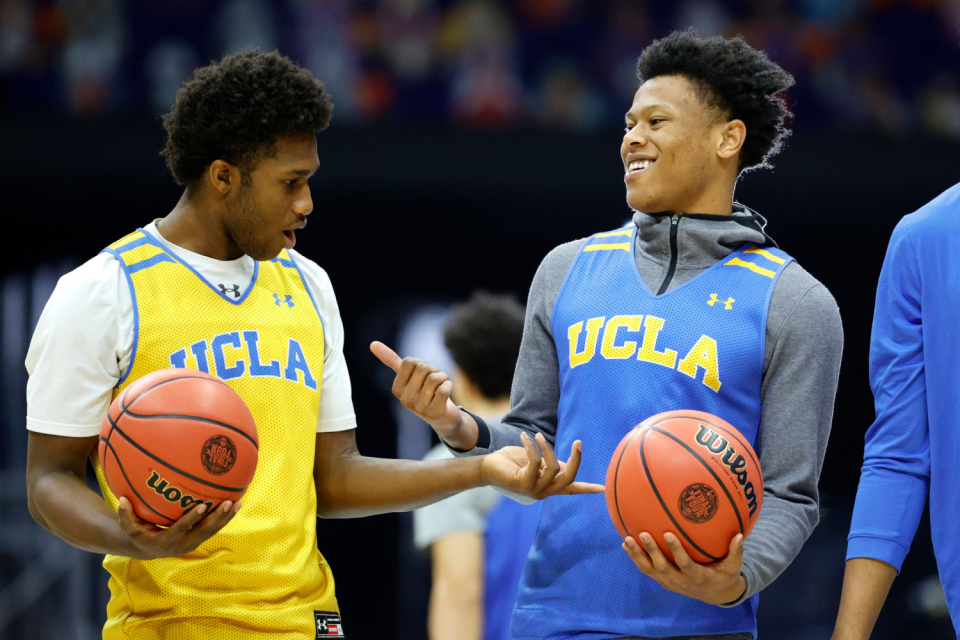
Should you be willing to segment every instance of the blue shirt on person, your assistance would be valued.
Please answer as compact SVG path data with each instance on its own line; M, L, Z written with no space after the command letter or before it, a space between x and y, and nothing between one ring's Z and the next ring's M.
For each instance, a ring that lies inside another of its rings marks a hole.
M887 562L899 571L909 550L929 494L932 537L941 579L954 625L960 627L960 501L960 293L960 184L952 187L913 214L904 217L893 232L879 279L870 350L870 382L875 399L876 419L866 434L864 460L848 542L847 558L871 558Z

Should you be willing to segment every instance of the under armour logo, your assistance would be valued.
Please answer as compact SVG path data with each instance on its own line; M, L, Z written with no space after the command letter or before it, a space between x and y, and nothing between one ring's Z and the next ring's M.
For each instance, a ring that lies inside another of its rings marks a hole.
M275 300L275 304L279 306L282 304L286 304L291 309L294 305L291 294L285 294L283 299L280 298L279 294L274 293L273 296Z
M710 298L706 303L712 307L718 302L725 305L723 310L730 310L735 300L734 298L729 298L725 301L721 300L718 300L718 294L714 293L710 294Z
M317 631L320 632L326 632L328 628L327 627L326 619L322 618L317 620Z
M233 285L232 288L227 288L226 285L222 283L218 285L221 290L221 293L225 295L229 292L229 293L233 293L235 298L239 298L241 294L240 291L239 285Z

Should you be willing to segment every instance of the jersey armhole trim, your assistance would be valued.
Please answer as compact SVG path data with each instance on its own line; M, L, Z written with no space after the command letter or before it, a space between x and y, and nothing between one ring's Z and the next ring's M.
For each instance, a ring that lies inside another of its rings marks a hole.
M326 341L327 330L325 325L324 320L310 287L306 281L302 271L292 253L288 251L287 254L289 257L300 278L301 282L311 301L323 329L324 339ZM326 349L325 351L324 360L326 360Z
M554 330L554 319L556 316L556 311L563 294L574 268L584 252L584 248L589 245L591 241L595 238L596 233L583 240L583 244L578 250L565 275L563 282L558 290L556 298L551 308L550 319L550 330L556 345L556 333Z
M118 261L123 272L130 291L133 313L133 338L130 359L126 370L114 388L119 388L129 376L133 369L138 348L139 336L139 313L137 297L134 285L126 263L118 252L114 249L110 248L106 248L100 253L107 253L114 256Z

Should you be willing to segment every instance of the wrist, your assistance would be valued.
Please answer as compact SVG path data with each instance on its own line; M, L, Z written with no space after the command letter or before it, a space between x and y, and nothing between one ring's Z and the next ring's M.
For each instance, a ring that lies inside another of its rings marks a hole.
M746 591L748 586L745 578L743 574L739 573L735 581L721 591L719 601L717 604L726 605L732 604L740 599Z
M455 425L445 428L432 425L440 438L448 445L454 449L463 452L472 450L478 445L480 429L478 423L478 419L474 415L462 408L458 408L458 419Z

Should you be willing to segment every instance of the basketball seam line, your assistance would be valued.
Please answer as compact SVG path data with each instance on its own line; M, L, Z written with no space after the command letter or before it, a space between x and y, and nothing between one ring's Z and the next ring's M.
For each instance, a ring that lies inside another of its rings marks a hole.
M236 492L245 491L248 487L237 488L220 485L207 481L181 470L159 458L142 447L120 429L111 419L114 430L126 439L131 444L140 451L155 461L176 472L186 477L203 484L220 490Z
M134 413L124 406L124 412L132 417L142 419L180 419L198 421L223 427L231 430L241 435L249 440L258 451L259 449L258 444L251 436L240 429L231 425L211 419L198 416L194 416L177 414L152 414L150 415Z
M713 469L711 469L704 459L694 450L685 443L672 434L658 428L652 426L647 428L658 432L668 437L683 447L701 463L711 474L723 490L733 508L734 512L737 517L741 534L744 534L744 528L743 521L735 501L724 483Z
M189 376L180 376L162 381L142 391L131 401L130 406L131 406L141 397L148 392L162 385L184 379L201 379L213 381L232 389L231 387L221 380L211 375L209 377L205 376L191 375Z
M118 466L129 487L140 502L149 509L159 516L168 520L172 523L176 522L176 520L164 515L155 509L146 501L139 494L126 474L119 457L113 446L109 443L108 439L101 438L105 443L106 447L114 454Z
M654 430L663 433L662 431L648 427L640 443L640 451L641 461L650 486L659 501L664 512L682 535L696 550L712 560L717 561L722 559L707 552L694 542L673 516L658 491L647 466L643 446L645 439L650 432Z
M637 429L633 429L630 438L621 451L619 459L618 459L614 477L614 503L617 508L617 513L624 528L631 537L632 535L624 520L620 510L618 498L618 480L619 468L623 457L628 447L630 442L636 435L638 431Z

